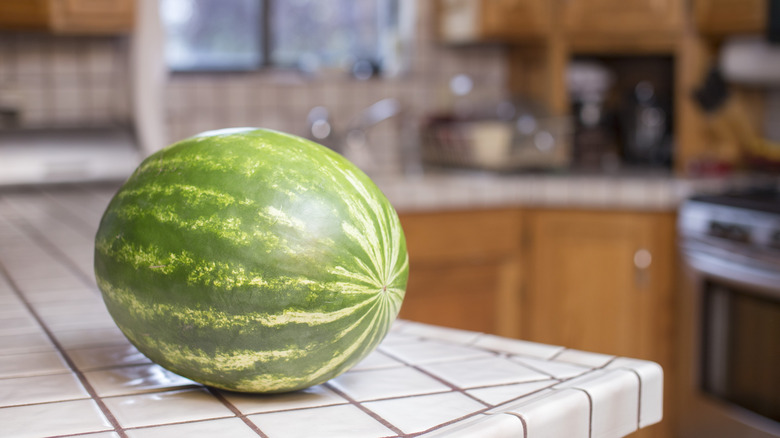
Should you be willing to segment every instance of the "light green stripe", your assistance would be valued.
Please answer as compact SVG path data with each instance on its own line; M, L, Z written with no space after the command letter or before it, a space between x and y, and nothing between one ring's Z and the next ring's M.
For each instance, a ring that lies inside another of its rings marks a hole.
M159 319L175 319L185 325L196 327L205 327L217 329L239 329L249 327L256 324L266 327L278 327L290 324L304 324L308 326L315 326L335 322L355 314L381 298L377 293L354 305L330 312L312 312L290 309L286 309L279 314L256 312L249 312L242 314L234 314L212 309L201 309L185 308L180 305L157 303L148 304L139 300L132 291L114 286L103 279L98 277L98 284L108 300L119 305L128 312L141 319L148 321Z

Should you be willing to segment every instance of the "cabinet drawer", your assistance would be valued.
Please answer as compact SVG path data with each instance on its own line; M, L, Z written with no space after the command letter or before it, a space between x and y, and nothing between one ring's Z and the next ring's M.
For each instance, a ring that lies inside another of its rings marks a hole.
M508 210L478 210L469 211L401 214L401 220L406 237L410 260L414 262L424 262L441 263L462 260L471 260L475 261L505 257L520 248L520 215L518 211Z

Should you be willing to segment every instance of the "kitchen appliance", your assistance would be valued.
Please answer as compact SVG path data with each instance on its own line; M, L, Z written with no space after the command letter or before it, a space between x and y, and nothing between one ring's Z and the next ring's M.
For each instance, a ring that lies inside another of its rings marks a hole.
M423 163L427 165L505 172L530 170L555 171L567 168L571 160L571 122L569 117L552 115L535 103L502 101L498 103L479 106L457 113L431 116L422 123L420 152Z
M678 432L680 437L731 437L750 438L780 437L780 191L776 185L770 188L715 195L695 196L683 203L678 218L680 249L685 265L684 287L680 296L680 342L678 354L680 367Z

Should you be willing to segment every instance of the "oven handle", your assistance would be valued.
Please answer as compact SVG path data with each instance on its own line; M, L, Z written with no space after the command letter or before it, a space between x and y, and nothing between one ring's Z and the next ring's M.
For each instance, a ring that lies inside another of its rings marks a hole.
M780 269L773 271L753 267L697 251L683 251L684 258L690 268L709 277L716 278L736 286L748 288L764 296L775 299L780 299Z

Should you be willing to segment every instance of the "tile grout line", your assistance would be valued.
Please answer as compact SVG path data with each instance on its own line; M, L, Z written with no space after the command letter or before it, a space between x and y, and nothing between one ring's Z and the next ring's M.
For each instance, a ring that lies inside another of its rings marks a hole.
M10 221L10 224L18 229L41 248L49 251L76 277L86 286L91 289L96 289L95 284L91 277L82 272L76 264L56 245L48 239L37 229L32 226L28 223L18 223L15 221Z
M351 397L333 385L329 381L322 384L343 398L349 403L368 415L401 437L406 437L408 435L379 415L366 407L361 403Z
M248 426L253 431L262 438L270 438L262 430L247 417L247 415L242 412L232 403L217 389L209 386L203 386L210 393L226 407L238 418Z
M591 395L587 390L581 388L574 387L570 388L576 390L583 392L586 396L588 400L589 406L589 424L588 437L591 438L593 434L593 399Z
M76 376L93 401L95 402L100 410L118 435L122 438L127 438L127 434L111 411L110 411L96 391L86 378L81 370L80 371L70 356L63 348L52 332L34 308L21 291L14 279L10 276L5 266L0 261L0 275L4 277L13 291L31 314L62 357L67 365Z
M382 353L403 364L424 374L445 385L455 392L459 393L481 404L486 406L486 410L494 407L469 394L463 389L416 365L409 363L390 352L382 350ZM500 357L500 353L495 353L495 357Z
M451 420L420 432L408 436L417 436L437 430L456 423L465 419L472 418L498 406L487 403L467 393L464 389L457 386L428 371L406 361L389 352L382 350L382 353L403 364L408 367L416 370L438 381L451 389L452 392L459 393L485 406L484 408L468 414ZM501 352L491 351L497 357L502 357ZM420 339L429 339L421 335ZM414 397L410 395L409 397Z

